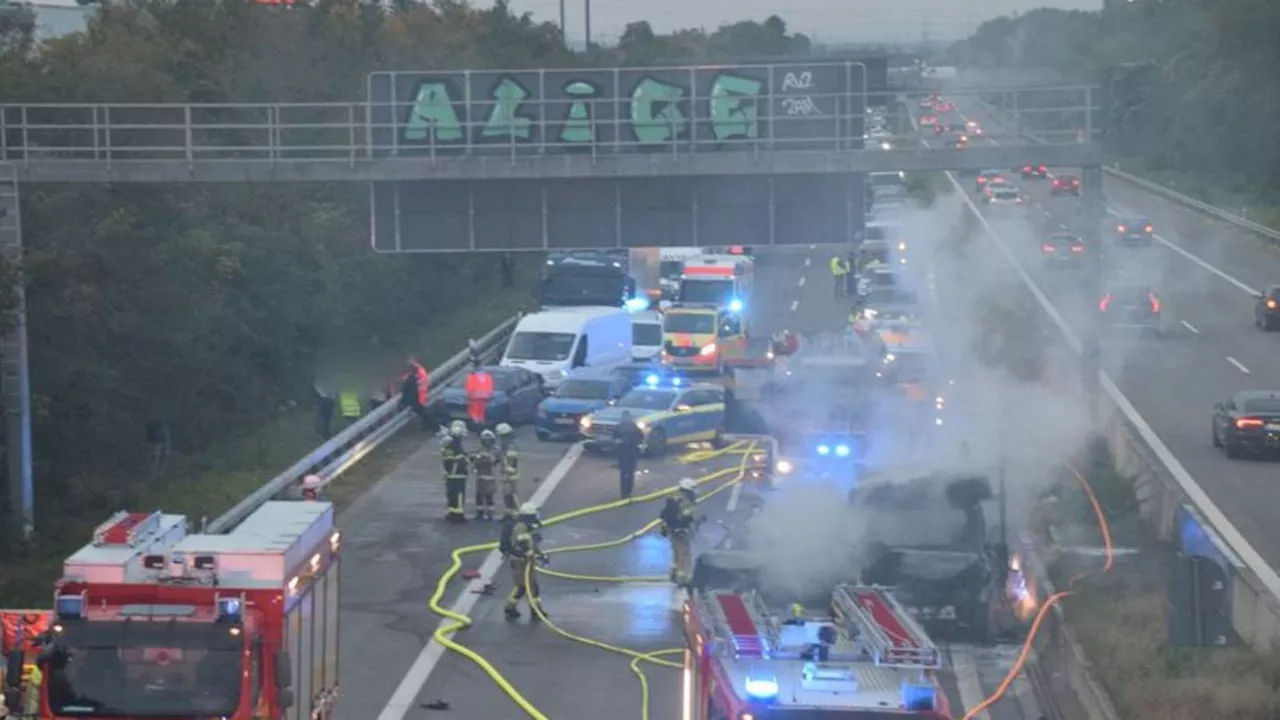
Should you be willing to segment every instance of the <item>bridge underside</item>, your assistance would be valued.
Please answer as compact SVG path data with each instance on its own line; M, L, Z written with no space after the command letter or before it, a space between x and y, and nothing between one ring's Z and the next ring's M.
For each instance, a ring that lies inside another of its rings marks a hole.
M1006 145L960 149L862 150L837 149L772 150L708 153L680 153L514 156L463 156L307 159L230 159L64 160L46 157L13 163L21 181L38 183L303 182L357 182L431 180L568 179L679 176L770 175L912 171L933 170L978 171L991 168L1012 168L1032 163L1061 167L1087 167L1103 165L1102 147L1095 142L1069 145Z

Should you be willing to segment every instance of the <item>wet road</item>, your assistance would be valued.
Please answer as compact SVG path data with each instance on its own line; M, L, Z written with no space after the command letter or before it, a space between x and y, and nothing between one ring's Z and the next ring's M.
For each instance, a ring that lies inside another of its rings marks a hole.
M1121 281L1150 283L1162 296L1165 336L1154 340L1112 335L1103 348L1104 362L1109 375L1161 440L1245 539L1272 568L1280 567L1280 528L1274 521L1274 509L1280 502L1280 464L1268 458L1228 459L1210 443L1212 406L1243 390L1280 390L1280 333L1260 331L1253 326L1254 291L1280 282L1280 248L1249 233L1120 182L1103 181L1110 221L1137 216L1148 218L1156 228L1152 247L1113 250L1103 272ZM1048 180L1015 180L1030 198L1024 223L993 220L993 228L1078 333L1095 308L1099 298L1083 295L1078 277L1045 269L1037 251L1040 237L1025 237L1027 225L1039 232L1074 229L1079 221L1076 198L1050 196ZM982 108L961 106L960 110L981 122L996 123ZM1079 174L1076 168L1050 170ZM1112 227L1104 225L1104 239Z

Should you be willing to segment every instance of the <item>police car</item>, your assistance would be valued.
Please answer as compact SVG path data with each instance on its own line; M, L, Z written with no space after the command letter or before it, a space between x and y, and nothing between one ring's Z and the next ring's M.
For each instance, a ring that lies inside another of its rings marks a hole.
M689 384L678 377L664 379L657 372L647 378L646 383L631 390L614 405L583 417L579 425L587 448L593 450L610 450L616 447L616 431L624 412L628 412L644 434L644 449L650 456L661 456L669 446L709 440L718 447L723 441L725 414L725 389L717 385L705 384Z

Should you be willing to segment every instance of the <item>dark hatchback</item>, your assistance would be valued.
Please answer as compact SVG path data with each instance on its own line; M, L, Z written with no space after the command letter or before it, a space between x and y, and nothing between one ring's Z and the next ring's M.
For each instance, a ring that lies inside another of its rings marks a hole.
M1149 219L1141 217L1127 217L1120 220L1115 227L1116 239L1119 244L1134 246L1147 246L1151 244L1154 233L1154 226Z
M1110 285L1099 303L1099 311L1102 325L1109 328L1139 330L1151 334L1160 335L1162 329L1161 316L1162 309L1160 300L1156 292L1148 285Z
M1247 453L1280 453L1280 391L1247 391L1238 393L1230 399L1215 406L1212 429L1212 442L1215 447L1224 449L1227 458L1235 458Z
M1041 178L1048 178L1048 169L1046 165L1040 164L1033 165L1029 164L1022 166L1021 171L1022 177L1026 179Z
M1067 233L1056 233L1049 236L1041 245L1042 254L1046 265L1050 267L1067 268L1080 267L1085 257L1085 246L1080 237Z
M1254 322L1256 327L1265 331L1280 329L1280 285L1273 285L1258 296L1256 301Z

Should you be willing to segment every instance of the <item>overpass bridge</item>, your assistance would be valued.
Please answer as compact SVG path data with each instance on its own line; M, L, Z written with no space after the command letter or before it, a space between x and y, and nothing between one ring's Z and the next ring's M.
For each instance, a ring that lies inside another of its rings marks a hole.
M927 147L913 127L918 96L869 87L867 65L858 61L669 67L374 73L363 100L342 103L151 104L0 104L0 248L10 258L21 258L20 186L26 183L173 183L365 182L370 188L373 249L384 252L522 251L574 247L698 246L728 236L756 245L856 242L862 230L865 172L1007 169L1031 163L1084 168L1087 202L1099 208L1102 149L1093 139L1091 88L966 87L962 95L986 96L1029 91L1075 99L1068 105L1020 110L1078 117L1082 136L1045 138L1035 145L995 127L967 148ZM29 532L33 524L25 312L2 344L10 503ZM901 122L867 148L865 118L872 105L895 110Z

